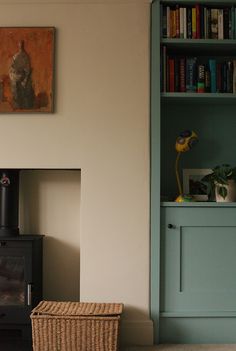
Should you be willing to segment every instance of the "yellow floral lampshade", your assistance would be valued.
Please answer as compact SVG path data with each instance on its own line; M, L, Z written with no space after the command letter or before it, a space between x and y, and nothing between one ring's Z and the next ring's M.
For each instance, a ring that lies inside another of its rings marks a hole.
M198 141L198 137L197 135L194 131L186 130L182 132L181 132L176 141L175 148L177 152L185 152L189 151Z

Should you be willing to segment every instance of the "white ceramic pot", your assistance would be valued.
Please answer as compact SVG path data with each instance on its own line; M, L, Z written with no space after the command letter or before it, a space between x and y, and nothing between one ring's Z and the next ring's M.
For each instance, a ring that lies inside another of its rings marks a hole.
M234 180L229 180L228 183L228 185L223 185L226 187L227 191L227 195L224 199L223 197L219 195L219 186L216 185L215 190L216 202L235 202L236 200L236 184Z

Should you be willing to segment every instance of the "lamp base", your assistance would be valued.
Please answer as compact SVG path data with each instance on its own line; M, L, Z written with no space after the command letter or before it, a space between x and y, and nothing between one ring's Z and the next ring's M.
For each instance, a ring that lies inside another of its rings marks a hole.
M180 195L176 198L175 202L179 203L186 202L193 202L197 201L190 195L187 195L184 194Z

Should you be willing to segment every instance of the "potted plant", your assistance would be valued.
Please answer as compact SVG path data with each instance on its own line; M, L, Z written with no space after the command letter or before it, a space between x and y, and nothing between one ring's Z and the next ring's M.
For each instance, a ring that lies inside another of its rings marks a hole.
M232 167L228 164L223 164L217 166L213 168L211 173L203 177L202 182L207 185L207 191L209 198L213 198L214 194L217 202L232 202L236 201L236 167Z

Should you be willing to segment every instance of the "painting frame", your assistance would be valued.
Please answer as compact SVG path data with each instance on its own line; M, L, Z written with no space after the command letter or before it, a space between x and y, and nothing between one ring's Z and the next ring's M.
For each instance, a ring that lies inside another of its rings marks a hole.
M183 190L184 194L188 194L192 196L197 201L208 201L208 197L207 193L200 194L197 192L203 192L203 188L199 189L199 191L196 191L197 187L197 184L200 180L202 178L206 175L212 172L212 170L210 169L183 169ZM195 184L195 190L192 189L194 188L191 184L191 181L194 181Z
M55 108L55 44L56 28L52 26L33 26L29 27L23 26L10 26L6 27L0 26L0 40L2 44L0 48L0 55L1 59L0 70L0 114L43 113L53 113Z

